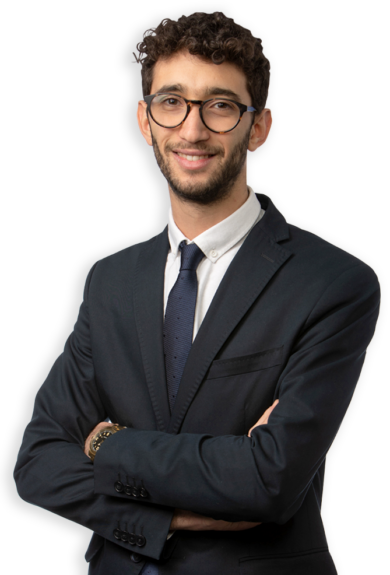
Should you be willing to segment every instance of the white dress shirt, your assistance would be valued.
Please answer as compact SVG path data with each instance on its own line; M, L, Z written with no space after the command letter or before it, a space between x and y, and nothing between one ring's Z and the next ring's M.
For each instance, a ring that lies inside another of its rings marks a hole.
M231 215L199 235L191 241L182 233L176 225L173 218L172 209L169 210L168 223L168 234L170 246L166 262L164 282L164 317L169 294L178 277L180 269L181 253L178 246L182 240L187 240L187 243L195 243L202 250L206 257L200 262L197 269L198 289L194 320L193 339L196 335L219 285L230 264L253 227L265 213L252 189L248 185L248 197L244 204ZM174 531L169 531L167 540L173 535Z

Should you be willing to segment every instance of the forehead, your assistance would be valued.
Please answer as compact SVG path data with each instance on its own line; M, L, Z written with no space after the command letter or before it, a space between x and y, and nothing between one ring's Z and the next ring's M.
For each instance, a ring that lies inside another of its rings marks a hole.
M166 89L178 85L179 89L170 89L181 94L190 99L204 99L210 92L210 88L219 88L230 91L239 96L239 100L245 103L250 104L250 96L247 89L247 81L244 72L233 63L227 62L217 65L212 62L190 54L186 52L178 52L166 59L159 59L154 66L153 79L151 89L151 93L162 91L169 91Z

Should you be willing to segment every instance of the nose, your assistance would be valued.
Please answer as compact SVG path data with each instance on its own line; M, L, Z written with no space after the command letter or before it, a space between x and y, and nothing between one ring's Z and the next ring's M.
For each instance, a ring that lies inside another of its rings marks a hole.
M190 104L190 111L186 119L179 129L180 131L179 133L181 137L187 141L193 143L210 139L210 132L203 123L200 116L198 104Z

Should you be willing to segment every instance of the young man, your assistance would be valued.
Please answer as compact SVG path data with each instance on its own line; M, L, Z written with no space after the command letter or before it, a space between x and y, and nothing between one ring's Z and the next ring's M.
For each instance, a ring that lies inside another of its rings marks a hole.
M167 181L171 204L167 227L158 236L96 262L87 278L83 301L75 328L37 396L33 418L26 430L14 475L21 497L94 530L86 556L91 574L232 575L274 574L330 575L336 572L327 544L320 512L326 455L350 403L379 312L379 284L369 266L316 236L288 224L268 196L255 194L246 182L246 156L265 142L273 121L266 105L270 65L262 52L261 41L222 14L197 14L174 21L165 20L139 46L144 98L138 105L138 124Z

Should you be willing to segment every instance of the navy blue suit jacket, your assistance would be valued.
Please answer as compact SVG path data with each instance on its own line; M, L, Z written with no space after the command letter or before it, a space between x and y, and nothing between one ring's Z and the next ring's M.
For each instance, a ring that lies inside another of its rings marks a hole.
M266 214L253 228L225 274L190 350L172 415L168 404L162 340L164 270L169 247L167 228L156 237L98 261L88 275L79 317L63 351L37 395L33 417L26 430L14 473L19 493L24 499L85 526L95 532L86 556L92 575L138 575L147 557L158 561L161 574L182 575L291 575L334 575L336 571L329 552L320 513L326 454L336 435L352 397L376 323L379 307L379 283L371 268L353 256L310 233L288 224L267 196L258 195ZM186 509L218 519L260 521L260 526L242 532L178 531L166 542L174 508ZM83 453L84 440L93 427L107 418L128 427L104 442L93 463ZM279 402L266 425L258 426L248 438L247 432L277 397Z

